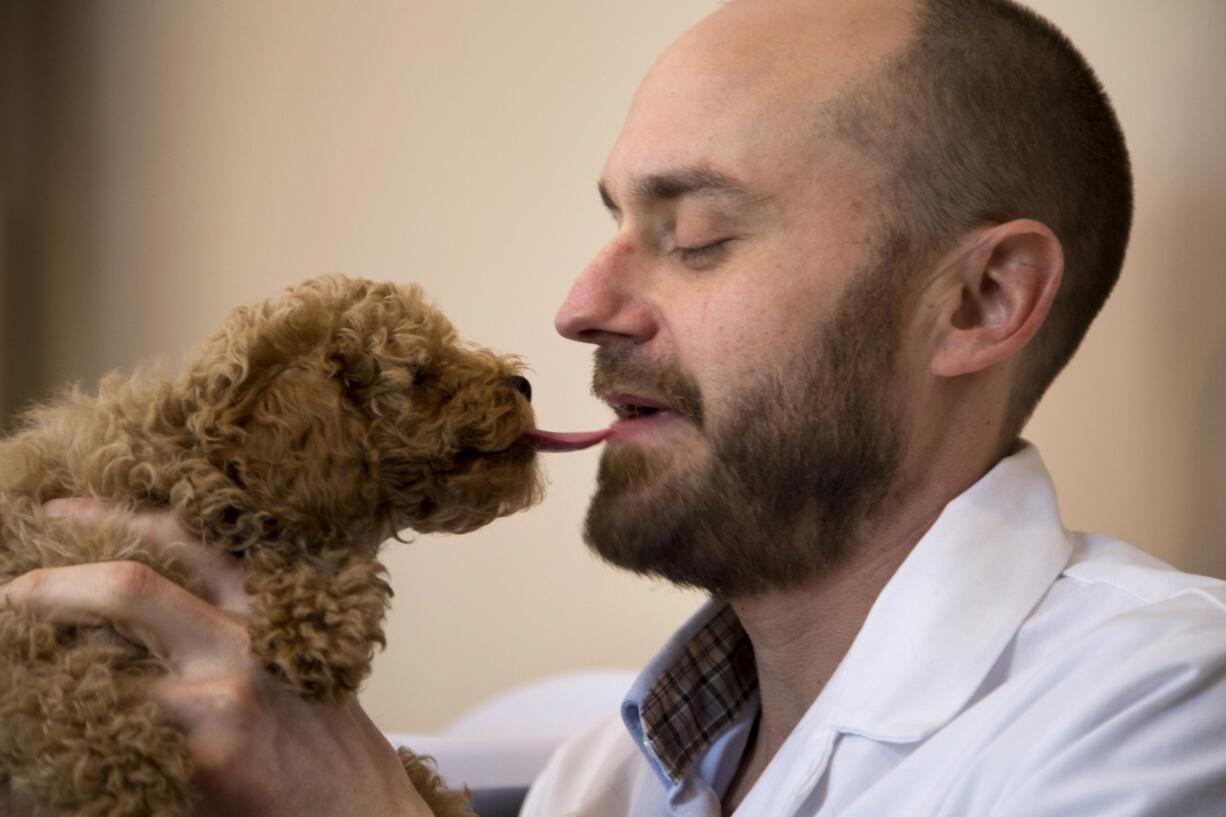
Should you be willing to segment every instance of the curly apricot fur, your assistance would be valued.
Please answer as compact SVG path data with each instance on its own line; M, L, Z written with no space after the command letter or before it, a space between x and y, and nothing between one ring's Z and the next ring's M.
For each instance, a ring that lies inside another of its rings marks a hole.
M354 692L367 676L391 593L376 555L381 543L400 530L464 533L537 502L541 490L533 450L518 439L533 423L531 409L507 379L518 372L517 361L462 343L445 317L424 301L419 289L337 277L306 281L278 300L236 310L178 378L158 372L104 379L96 396L74 389L26 414L20 431L0 444L0 582L40 567L115 560L137 560L197 593L192 576L170 556L134 538L125 523L124 512L146 507L171 507L183 524L212 546L242 555L247 589L255 598L250 637L254 654L291 689L309 699L335 701ZM181 735L163 718L145 692L147 676L165 671L147 652L101 627L53 627L16 610L0 609L0 787L66 817L176 817L190 813L190 761ZM402 750L406 771L438 816L469 817L466 794L446 790L429 762ZM87 527L45 516L43 502L64 496L100 497L116 508L101 524Z

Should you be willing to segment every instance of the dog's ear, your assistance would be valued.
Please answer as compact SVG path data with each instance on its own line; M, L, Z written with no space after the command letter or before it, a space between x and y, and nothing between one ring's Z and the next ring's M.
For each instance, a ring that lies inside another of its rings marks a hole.
M216 438L198 472L191 490L194 513L203 529L238 549L268 539L292 540L312 551L355 539L377 538L378 483L374 475L377 465L366 443L368 419L352 405L328 365L320 361L284 369L257 393L218 412L213 419Z
M350 307L367 299L367 285L338 278L311 281L294 289L283 299L233 311L222 330L207 341L187 375L184 413L194 440L192 487L180 487L180 497L189 496L200 522L231 542L293 531L329 539L311 526L320 519L361 526L360 518L370 519L376 492L365 442L368 414L353 402L350 392L361 384L367 389L378 377L375 361L361 351L367 327L345 326Z
M367 417L351 403L329 365L321 362L282 371L256 399L245 419L242 444L231 451L226 464L233 478L247 486L261 508L273 509L280 522L321 541L329 539L335 534L346 535L350 527L361 528L364 520L373 517L378 499L373 453L366 448ZM346 530L315 530L318 524L339 525Z

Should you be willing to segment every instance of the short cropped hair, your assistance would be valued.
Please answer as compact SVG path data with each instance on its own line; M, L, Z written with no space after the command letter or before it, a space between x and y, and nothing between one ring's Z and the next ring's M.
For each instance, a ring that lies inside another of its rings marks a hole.
M911 245L911 264L930 262L977 227L1028 217L1046 224L1062 242L1066 271L1049 317L1024 352L1003 430L1010 436L1018 434L1046 389L1072 356L1114 286L1123 263L1133 214L1133 185L1129 157L1118 119L1095 73L1067 38L1052 23L1011 0L920 0L912 40L881 67L830 104L828 120L836 137L849 141L883 169L883 229Z

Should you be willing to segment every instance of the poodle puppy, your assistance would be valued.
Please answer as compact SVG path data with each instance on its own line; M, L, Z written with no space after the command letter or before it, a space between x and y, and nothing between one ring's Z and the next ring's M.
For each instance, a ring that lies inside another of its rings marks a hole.
M106 378L95 396L75 390L26 414L20 431L0 444L0 582L40 567L113 560L140 561L198 594L193 578L175 558L132 539L119 511L169 506L183 524L212 546L241 556L247 590L255 598L250 630L252 651L287 686L308 699L334 701L356 691L368 672L391 593L376 555L380 544L402 530L463 533L533 504L542 494L534 453L550 445L535 432L528 385L514 360L461 342L449 322L414 288L331 276L299 285L279 300L236 310L177 378L161 373ZM144 693L143 677L163 671L156 658L104 627L52 626L16 609L0 609L0 785L66 817L171 817L188 813L190 762L181 737ZM446 791L426 761L404 751L405 769L438 816L471 815L465 794ZM87 527L45 516L42 503L71 495L101 498L119 509L112 521Z

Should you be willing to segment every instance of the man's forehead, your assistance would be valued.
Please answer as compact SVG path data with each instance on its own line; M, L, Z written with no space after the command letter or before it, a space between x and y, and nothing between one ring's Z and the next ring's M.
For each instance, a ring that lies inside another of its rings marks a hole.
M911 30L910 0L738 0L700 22L666 51L640 86L619 139L603 171L604 192L625 195L652 186L664 191L681 183L703 182L705 190L724 189L687 171L677 180L678 169L707 168L768 195L795 181L786 177L802 155L807 162L823 154L821 121L827 104L906 42Z

